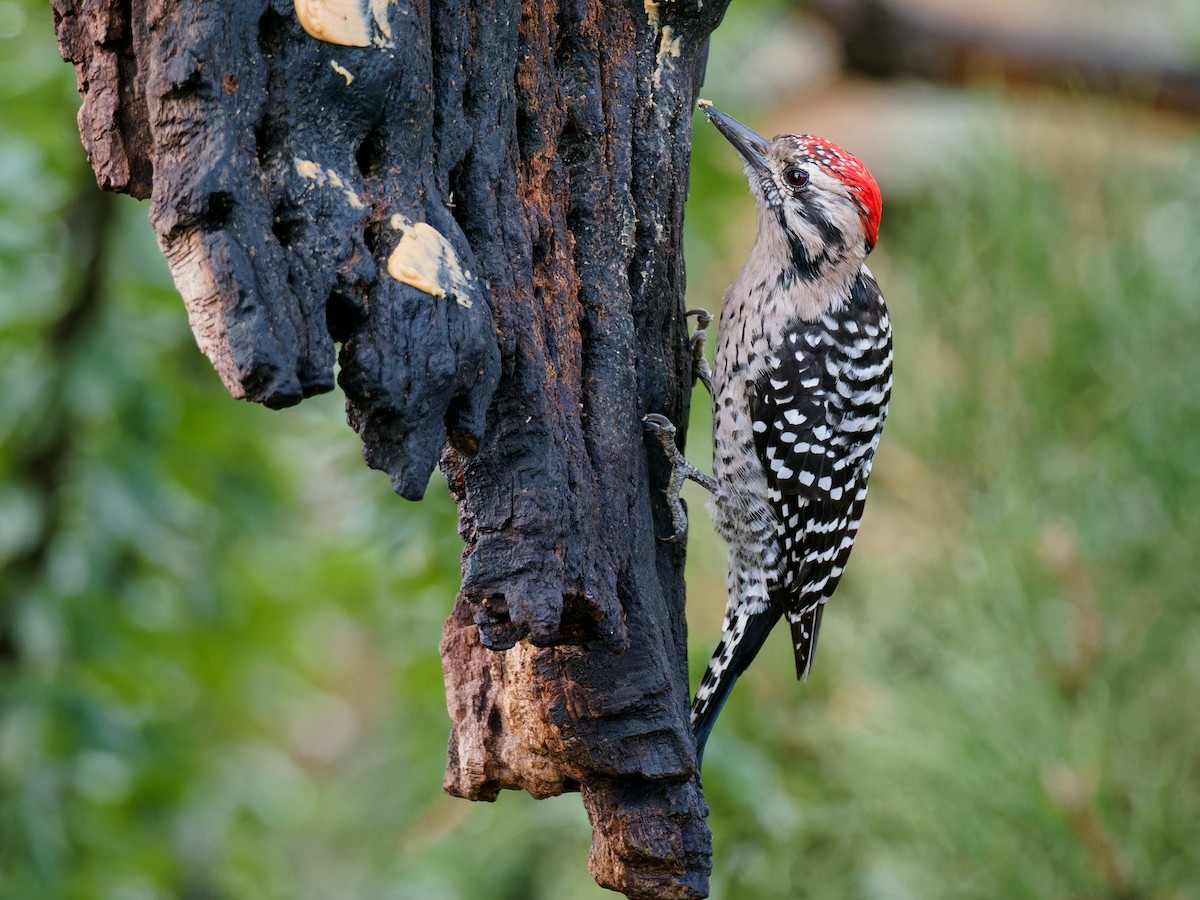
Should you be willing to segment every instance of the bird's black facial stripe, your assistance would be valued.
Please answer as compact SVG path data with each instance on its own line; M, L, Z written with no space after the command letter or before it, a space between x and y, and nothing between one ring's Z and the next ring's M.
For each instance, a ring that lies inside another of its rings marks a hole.
M762 178L763 196L774 210L782 228L789 230L784 214L785 208L789 207L802 219L816 229L822 243L829 253L835 253L845 248L845 236L829 215L826 201L818 193L805 188L794 194L780 190L772 179Z
M792 264L791 270L784 273L789 279L794 276L807 281L817 278L832 256L844 247L843 235L826 215L819 204L796 204L793 208L797 209L801 218L816 229L822 241L822 250L815 255L810 252L800 235L793 231L787 220L785 208L782 204L776 208L777 221L787 241Z
M818 202L797 204L801 217L816 228L827 251L835 251L844 248L844 238L842 232L829 218L822 204Z
M781 278L790 278L794 276L806 281L815 279L820 273L822 267L828 260L828 254L823 252L814 256L810 254L808 249L799 235L792 231L787 222L785 210L780 206L777 211L778 223L787 240L792 264L790 269L786 267L782 270Z

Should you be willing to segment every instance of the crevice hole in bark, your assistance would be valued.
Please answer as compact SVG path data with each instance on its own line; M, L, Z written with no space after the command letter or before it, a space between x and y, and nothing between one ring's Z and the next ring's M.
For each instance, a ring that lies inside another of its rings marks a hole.
M470 396L466 394L457 394L449 403L444 419L447 430L448 439L453 448L465 457L472 458L478 454L479 446L478 440L470 428L465 427L460 423L469 417L470 407Z
M338 343L344 343L354 331L360 327L365 317L362 307L355 299L340 288L336 288L329 293L326 304L326 324L327 330L333 340Z
M207 98L209 93L204 90L205 86L201 70L197 68L189 72L183 80L171 86L162 94L163 100L168 101L179 100L194 96L202 96Z
M210 231L219 231L225 228L228 223L235 204L235 199L232 193L225 191L218 191L209 194L201 219L205 228Z
M595 638L597 626L601 618L594 603L590 603L584 594L571 592L563 594L563 605L560 623L561 643L582 645Z
M255 147L256 158L260 166L266 167L274 156L279 154L279 149L282 145L282 132L279 121L271 114L265 114L254 127Z
M355 156L357 166L363 176L370 177L377 174L386 157L387 146L385 125L382 119L373 125L357 149Z
M306 221L301 217L293 215L292 211L282 205L278 205L275 209L272 220L272 231L281 246L286 249L290 249L295 238L303 229Z
M258 24L258 41L260 49L264 56L270 58L278 57L283 55L287 42L287 32L290 24L288 18L269 7L260 18Z
M363 229L363 241L369 252L372 256L376 255L380 238L379 234L380 226L369 226Z
M469 214L470 200L469 183L466 177L466 158L458 161L448 173L447 181L449 190L449 196L454 201L447 205L456 222L465 234L470 234L471 218Z

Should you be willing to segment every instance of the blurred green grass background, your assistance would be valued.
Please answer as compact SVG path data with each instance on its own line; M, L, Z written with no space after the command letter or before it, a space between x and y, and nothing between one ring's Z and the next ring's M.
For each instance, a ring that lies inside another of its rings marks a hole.
M886 196L883 232L871 264L891 304L897 336L896 391L857 553L827 619L814 677L794 683L786 640L772 641L735 692L709 747L704 778L715 842L714 898L1188 898L1200 895L1200 580L1193 562L1200 544L1200 144L1193 126L1095 100L897 87L883 103L953 120L953 139L913 140L919 113L900 132L829 133L878 169ZM230 401L194 343L140 203L97 195L74 129L75 76L55 53L49 10L32 0L0 4L0 603L21 662L0 674L0 897L119 900L259 898L603 898L585 871L589 829L577 797L471 804L441 795L447 722L436 646L458 582L459 540L443 486L417 506L393 497L383 476L367 471L333 394L280 414ZM698 122L687 236L691 304L715 309L750 240L750 200L729 149ZM820 121L810 97L761 97L737 88L745 47L786 13L771 4L735 4L715 40L705 94L752 123ZM694 493L689 575L692 672L699 674L717 636L724 599L722 552ZM88 271L87 222L107 223L100 269ZM689 452L703 462L707 422L698 396ZM871 105L837 101L849 118L871 119Z

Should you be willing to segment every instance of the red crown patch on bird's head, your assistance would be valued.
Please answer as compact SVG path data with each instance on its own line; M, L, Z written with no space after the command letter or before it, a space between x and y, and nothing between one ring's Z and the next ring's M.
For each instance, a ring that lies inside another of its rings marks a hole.
M882 206L881 192L875 180L863 162L831 141L812 135L805 134L795 136L803 153L809 157L823 170L847 185L862 217L865 236L872 248L876 242L881 218Z

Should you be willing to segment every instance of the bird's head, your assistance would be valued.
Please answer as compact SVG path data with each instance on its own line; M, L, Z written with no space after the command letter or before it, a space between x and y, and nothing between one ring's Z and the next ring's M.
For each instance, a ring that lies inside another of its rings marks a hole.
M881 195L876 182L862 162L833 143L811 135L780 135L769 141L702 99L698 104L708 118L744 158L746 173L759 210L759 245L764 253L780 256L800 282L855 276L876 242L881 214Z

